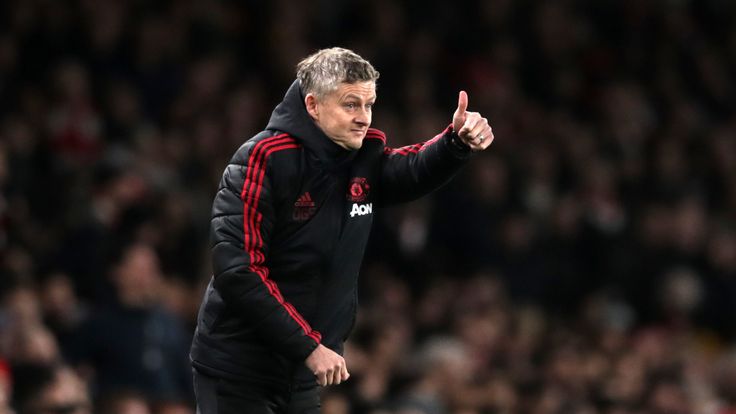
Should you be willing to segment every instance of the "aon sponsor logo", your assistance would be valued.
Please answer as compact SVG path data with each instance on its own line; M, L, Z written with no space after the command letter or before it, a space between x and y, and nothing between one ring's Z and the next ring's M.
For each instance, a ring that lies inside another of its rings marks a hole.
M359 204L355 203L352 205L352 209L350 213L350 217L367 215L368 214L372 214L372 203L363 204Z

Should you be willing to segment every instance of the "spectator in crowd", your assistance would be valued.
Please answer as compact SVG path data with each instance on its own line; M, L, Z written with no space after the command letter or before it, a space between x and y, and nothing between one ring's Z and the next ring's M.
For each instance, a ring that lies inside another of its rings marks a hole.
M38 291L44 322L53 333L58 342L62 355L68 356L70 346L73 341L73 336L80 326L89 316L89 310L85 303L78 298L72 281L65 273L53 272L42 277Z
M134 243L123 248L111 271L111 279L116 291L115 300L106 307L90 317L74 336L75 345L72 351L72 362L91 368L96 386L95 392L102 395L119 390L129 390L141 393L152 402L179 401L187 402L191 396L190 372L186 365L188 349L186 345L187 336L181 322L160 305L161 272L155 252L146 244Z

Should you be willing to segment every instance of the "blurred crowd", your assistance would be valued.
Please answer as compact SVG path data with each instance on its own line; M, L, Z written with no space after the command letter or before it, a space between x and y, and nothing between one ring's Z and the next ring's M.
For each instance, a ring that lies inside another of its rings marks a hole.
M722 0L488 0L424 1L360 0L258 1L8 0L0 8L0 413L193 414L188 348L202 291L210 276L208 229L211 201L226 161L243 141L261 129L293 78L296 62L320 47L348 46L371 61L381 73L373 122L396 147L430 138L449 123L459 89L468 90L471 108L489 117L497 140L444 189L425 199L378 212L361 282L361 312L345 354L352 377L346 384L324 390L323 413L410 414L624 414L736 414L736 56L736 3Z

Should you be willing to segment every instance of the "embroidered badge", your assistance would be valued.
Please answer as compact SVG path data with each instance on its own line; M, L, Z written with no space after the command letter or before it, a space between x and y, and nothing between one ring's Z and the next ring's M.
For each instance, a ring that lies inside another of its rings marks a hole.
M355 177L351 179L349 186L347 197L349 201L356 203L362 202L366 200L368 196L370 190L370 186L366 178L360 177Z

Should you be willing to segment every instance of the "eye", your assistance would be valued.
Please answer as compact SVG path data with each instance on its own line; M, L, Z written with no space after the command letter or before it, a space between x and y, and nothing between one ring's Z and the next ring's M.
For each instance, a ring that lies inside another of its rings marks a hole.
M345 106L346 108L352 110L356 108L356 104L352 102L349 102L345 104Z
M374 104L372 103L368 103L367 105L366 103L366 107L369 111L370 110L373 108Z

